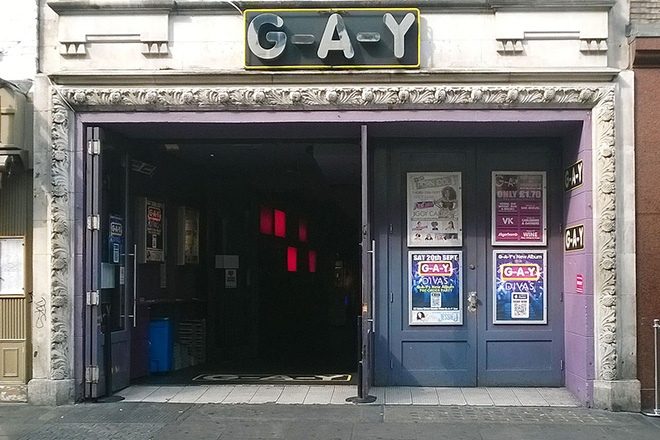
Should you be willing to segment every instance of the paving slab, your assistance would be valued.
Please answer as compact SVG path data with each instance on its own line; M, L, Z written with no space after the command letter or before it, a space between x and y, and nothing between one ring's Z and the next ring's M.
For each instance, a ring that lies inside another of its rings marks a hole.
M170 401L175 395L181 391L185 387L179 386L161 386L142 400L144 402L164 403Z
M500 387L498 388L487 388L488 393L495 406L521 406L521 403L518 399L514 392L511 388Z
M450 387L437 387L436 391L438 398L439 405L467 405L466 400L460 388Z
M520 402L522 406L549 406L548 402L546 401L536 388L512 388L513 391L517 398Z
M207 386L187 386L169 400L170 403L194 403L210 388Z
M392 405L412 405L412 393L410 387L387 387L385 390L385 404Z
M334 386L311 386L309 391L307 394L303 403L308 405L327 404L331 404L332 395L334 391Z
M258 389L254 395L250 400L249 403L259 404L270 403L274 403L278 400L284 389L284 386L278 385L261 385Z
M276 403L279 404L302 404L304 401L311 386L299 385L286 385L282 393L278 399Z
M487 390L483 388L461 388L461 391L468 405L475 406L490 406L494 404Z
M232 385L211 385L206 392L201 395L195 402L200 404L205 403L221 403L233 390L236 387Z
M236 385L222 402L227 404L248 403L256 393L260 385Z
M439 402L437 393L435 388L431 387L411 387L412 403L414 405L438 405Z

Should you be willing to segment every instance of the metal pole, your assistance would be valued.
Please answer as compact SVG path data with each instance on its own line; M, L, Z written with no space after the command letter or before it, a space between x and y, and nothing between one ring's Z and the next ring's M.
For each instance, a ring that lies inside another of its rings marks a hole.
M654 390L655 398L655 404L653 412L648 412L644 414L648 416L660 417L660 393L659 374L658 369L659 365L658 354L658 333L660 329L660 319L655 319L653 324L654 332L654 351L655 357L654 361L655 372L654 370L655 376Z

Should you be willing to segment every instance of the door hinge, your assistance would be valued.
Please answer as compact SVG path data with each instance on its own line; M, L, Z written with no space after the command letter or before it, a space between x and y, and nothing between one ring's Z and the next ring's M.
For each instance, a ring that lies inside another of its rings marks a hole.
M562 302L563 304L564 300L564 292L562 292L564 291L560 292L560 302Z
M100 300L99 291L90 291L86 292L86 304L89 306L98 306L100 302Z
M88 140L88 154L91 155L100 155L101 149L101 143L99 139L92 139Z
M563 359L561 360L560 361L560 367L561 371L564 371L565 367L565 363Z
M390 369L393 369L393 361L394 360L390 359Z
M394 292L391 291L390 294L390 303L393 303L394 301Z
M100 216L98 215L88 215L87 220L87 229L90 230L99 230L100 226Z
M95 365L91 365L86 367L86 375L85 379L86 383L97 384L99 381L99 367Z
M390 235L393 234L393 224L389 224L388 231Z

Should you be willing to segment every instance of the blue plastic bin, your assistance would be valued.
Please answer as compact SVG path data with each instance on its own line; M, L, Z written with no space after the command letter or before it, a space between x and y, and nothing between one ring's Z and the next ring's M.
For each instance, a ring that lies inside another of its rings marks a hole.
M172 370L173 358L173 322L168 318L162 318L158 319L152 319L149 324L149 369L150 373L167 372Z

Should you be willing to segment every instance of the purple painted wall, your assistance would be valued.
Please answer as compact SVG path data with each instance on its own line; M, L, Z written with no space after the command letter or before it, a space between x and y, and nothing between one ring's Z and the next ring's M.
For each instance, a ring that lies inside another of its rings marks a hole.
M565 373L566 387L579 398L583 404L590 406L593 399L594 361L593 253L592 242L593 223L592 218L592 167L591 122L586 120L579 139L571 139L564 147L564 169L582 159L584 167L584 183L579 187L564 193L564 228L584 224L585 234L584 250L564 251L564 291L565 327ZM577 274L583 275L583 293L579 293L577 287Z

